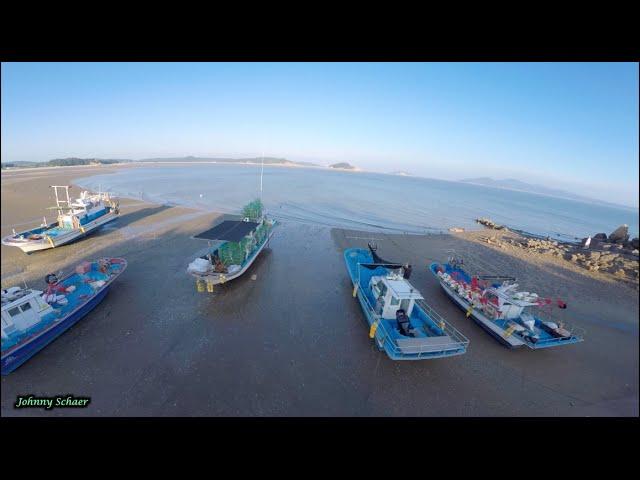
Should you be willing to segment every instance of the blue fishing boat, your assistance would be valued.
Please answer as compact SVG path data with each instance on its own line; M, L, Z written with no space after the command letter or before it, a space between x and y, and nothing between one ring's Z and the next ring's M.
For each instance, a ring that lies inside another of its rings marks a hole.
M469 343L467 339L425 303L424 299L408 280L405 266L396 263L383 261L375 252L375 248L369 245L369 250L357 248L349 248L344 251L344 258L353 286L353 296L357 297L370 327L369 334L380 350L384 350L392 360L418 360L448 357L465 353Z
M114 280L126 269L127 261L121 258L106 258L91 262L84 262L77 266L75 271L61 279L53 273L46 276L47 287L44 292L28 288L14 287L2 291L1 330L1 374L7 375L25 362L81 319L103 300Z
M510 348L528 347L532 349L539 349L574 344L583 341L583 335L579 329L570 327L566 321L555 321L551 319L551 313L555 308L566 309L566 303L559 299L541 298L536 293L516 291L518 286L514 277L496 275L470 274L464 267L464 259L454 254L444 264L432 263L429 268L451 300L480 326L502 344Z

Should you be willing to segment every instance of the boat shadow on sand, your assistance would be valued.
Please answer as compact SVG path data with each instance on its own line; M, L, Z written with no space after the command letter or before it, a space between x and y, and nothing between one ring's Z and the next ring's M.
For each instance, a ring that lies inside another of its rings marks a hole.
M207 313L230 313L237 310L238 302L245 302L255 288L266 288L262 284L268 274L268 268L271 263L273 254L272 248L265 246L253 262L244 275L223 284L216 285L213 293L207 293L212 299L216 298L216 302L211 302L205 303L205 308Z
M101 228L98 233L100 234L104 231L108 231L127 226L142 219L155 215L172 208L172 206L162 205L158 206L144 208L127 213L122 213L110 226ZM125 204L122 208L126 208Z
M161 206L144 208L127 213L120 214L120 216L109 224L103 226L87 235L78 239L78 240L67 245L63 245L56 248L62 248L70 245L74 243L81 243L89 238L97 239L136 223L136 222L161 213L173 207L163 205Z

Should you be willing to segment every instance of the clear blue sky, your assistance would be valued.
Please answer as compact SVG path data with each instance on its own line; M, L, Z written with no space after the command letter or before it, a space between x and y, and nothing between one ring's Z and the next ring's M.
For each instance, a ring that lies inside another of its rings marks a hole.
M416 175L447 179L481 176L518 179L564 189L617 203L638 206L638 65L617 63L493 63L436 64L407 63L303 63L299 64L189 63L2 63L2 161L30 160L41 161L59 157L142 158L165 156L258 156L262 154L325 164L343 160L374 171L406 170Z

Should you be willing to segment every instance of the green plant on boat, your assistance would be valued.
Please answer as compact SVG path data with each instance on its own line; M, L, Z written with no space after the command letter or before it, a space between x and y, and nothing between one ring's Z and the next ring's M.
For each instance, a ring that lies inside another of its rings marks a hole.
M256 242L259 246L265 238L267 234L268 227L266 223L267 222L263 222L256 230L255 232Z
M243 207L242 213L243 217L246 217L252 220L257 220L261 218L263 210L263 205L260 199L256 199Z
M268 233L269 226L266 222L262 222L256 229L253 234L245 237L238 242L234 242L228 241L219 247L219 253L220 259L226 266L235 265L242 265L244 261L248 258L258 245L262 244ZM254 221L259 221L262 217L263 209L263 205L260 199L256 199L243 207L242 216Z
M234 265L241 265L244 260L245 256L245 249L244 247L247 239L245 238L238 242L227 242L219 248L219 252L221 261L227 266Z

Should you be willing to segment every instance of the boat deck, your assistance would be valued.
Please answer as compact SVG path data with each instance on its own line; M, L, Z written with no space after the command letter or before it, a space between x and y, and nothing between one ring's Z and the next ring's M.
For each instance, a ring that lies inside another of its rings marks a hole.
M56 236L68 233L74 230L73 228L56 226L50 229L44 230L40 234L45 234L50 236L52 237L56 237Z
M510 325L514 324L519 325L518 319L489 319L476 309L473 309L471 316L496 338L504 344L512 348L525 345L532 349L538 349L581 342L583 338L579 335L572 335L568 337L562 337L555 335L544 325L543 320L534 315L526 314L535 321L533 332L527 331L519 332L515 330L510 332ZM471 307L470 303L455 292L437 276L437 267L443 267L445 272L450 275L454 274L466 283L471 283L471 278L466 271L457 267L452 267L449 263L441 265L434 263L430 266L431 272L436 276L445 291L464 311ZM537 340L532 340L531 333L538 336ZM494 282L493 287L497 287L500 285Z
M89 283L101 280L107 282L113 275L117 275L124 267L124 263L115 262L110 264L110 269L105 273L100 272L97 268L97 263L93 261L91 270L83 274L74 273L62 279L59 283L66 287L75 286L76 288L73 292L65 293L65 297L69 302L65 305L54 305L54 311L43 316L40 321L29 329L25 331L13 334L7 339L2 339L2 353L25 342L57 321L65 317L79 307L86 303L101 287L94 289Z
M381 338L384 343L385 350L392 359L414 359L435 358L465 353L468 340L449 325L427 305L416 303L409 318L415 337L408 337L400 333L395 319L381 319L376 334L376 338ZM388 274L388 270L382 266L372 270L357 267L357 263L371 263L372 259L370 253L363 249L347 249L344 254L352 281L359 284L358 294L370 325L373 321L372 316L375 299L368 285L372 276Z

